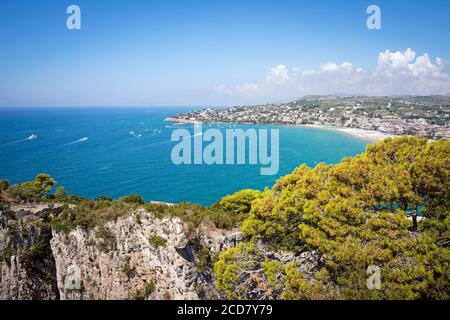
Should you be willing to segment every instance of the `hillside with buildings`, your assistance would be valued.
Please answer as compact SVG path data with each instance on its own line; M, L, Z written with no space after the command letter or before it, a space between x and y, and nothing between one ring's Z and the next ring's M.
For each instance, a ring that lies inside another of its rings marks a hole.
M450 96L407 96L377 97L363 96L342 98L335 96L306 96L298 100L286 103L271 103L263 105L245 106L235 106L221 109L217 108L211 108L179 114L167 119L167 121L190 123L220 123L305 125L326 126L372 130L391 135L415 135L425 137L429 139L445 139L450 137Z

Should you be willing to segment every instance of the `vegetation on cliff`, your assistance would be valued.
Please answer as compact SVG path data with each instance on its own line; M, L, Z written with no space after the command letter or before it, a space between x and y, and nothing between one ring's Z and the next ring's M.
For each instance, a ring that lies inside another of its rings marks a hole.
M64 204L59 213L48 215L45 220L55 231L68 232L77 227L87 228L102 227L105 223L132 214L139 224L139 207L159 217L179 217L191 228L196 228L205 222L214 224L217 228L230 229L240 227L246 240L235 247L222 252L218 257L212 257L206 249L199 259L199 271L214 264L217 288L228 298L247 299L249 290L257 292L258 298L279 299L450 299L450 291L450 148L450 140L430 142L423 138L403 137L383 141L367 148L366 152L353 158L349 158L336 165L319 164L314 169L303 165L290 174L278 180L273 189L263 191L245 190L224 198L212 206L206 207L187 203L171 206L163 204L147 203L137 194L116 200L103 196L90 200L67 194L50 176L41 174L33 181L11 186L7 181L0 181L0 210L7 211L8 204L16 202L43 202ZM381 276L380 288L368 288L367 281L372 267L378 268ZM47 255L46 247L39 242L28 255L30 262ZM164 247L166 241L155 236L150 240L155 247ZM307 257L303 260L282 259L286 252L294 257ZM312 262L307 269L301 262L309 257ZM8 248L1 255L7 258L12 254ZM48 244L48 239L43 239L42 244ZM267 248L276 254L267 254Z
M232 229L238 227L247 216L253 201L261 196L261 192L253 190L244 190L224 198L212 206L208 207L187 203L182 203L175 205L169 205L161 203L146 203L141 195L130 195L114 200L107 196L100 196L93 200L86 199L75 195L68 195L62 186L57 187L57 182L47 174L38 174L35 180L14 185L10 185L7 180L0 180L0 203L4 204L15 203L25 204L38 203L63 204L63 211L51 219L51 224L56 231L68 232L76 227L89 228L101 226L110 221L114 221L123 216L135 214L138 221L140 219L136 209L141 208L153 213L158 217L179 217L193 228L197 227L204 221L212 222L219 229Z
M242 231L249 240L239 246L222 253L215 265L218 288L222 290L231 298L244 298L242 280L249 269L264 269L264 276L257 279L259 286L265 288L267 298L278 297L289 299L450 299L450 213L450 140L430 143L425 139L405 137L386 140L368 148L364 154L344 160L338 166L320 164L314 168L302 166L289 175L280 179L271 190L265 191L262 197L253 203L249 217L243 222ZM315 251L324 258L324 262L313 275L304 274L296 263L284 264L277 260L261 259L254 245L257 240L272 248L282 248L298 254L305 251ZM368 266L380 267L381 285L380 290L372 290L367 287Z

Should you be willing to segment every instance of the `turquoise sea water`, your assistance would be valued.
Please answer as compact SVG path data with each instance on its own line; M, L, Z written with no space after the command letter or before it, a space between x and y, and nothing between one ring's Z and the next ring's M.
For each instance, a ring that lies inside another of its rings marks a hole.
M251 126L237 125L236 128L278 128L280 132L280 170L277 176L260 176L260 165L193 165L175 166L171 160L171 150L176 143L169 140L174 129L182 127L193 131L192 125L181 126L164 122L164 118L191 108L4 108L0 108L0 178L5 178L14 183L31 180L39 173L48 173L70 192L90 198L100 195L108 195L114 198L133 193L141 194L147 200L174 202L186 201L206 205L212 204L223 196L245 188L263 189L272 186L278 177L289 173L303 163L313 166L320 162L337 163L344 157L353 156L364 151L367 142L339 132L310 128L279 126ZM226 130L226 125L211 125L203 128L218 128L222 131Z

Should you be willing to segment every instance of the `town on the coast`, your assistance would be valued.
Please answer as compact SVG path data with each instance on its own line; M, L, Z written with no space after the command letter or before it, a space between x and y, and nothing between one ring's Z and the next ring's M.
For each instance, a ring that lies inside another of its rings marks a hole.
M406 96L384 97L358 96L345 97L331 96L306 96L300 99L286 103L272 103L261 105L253 105L236 106L225 108L208 108L179 114L166 119L168 121L186 123L222 123L245 124L272 124L295 125L357 129L371 131L390 136L403 135L413 135L425 137L432 140L446 139L450 138L450 95L443 96Z

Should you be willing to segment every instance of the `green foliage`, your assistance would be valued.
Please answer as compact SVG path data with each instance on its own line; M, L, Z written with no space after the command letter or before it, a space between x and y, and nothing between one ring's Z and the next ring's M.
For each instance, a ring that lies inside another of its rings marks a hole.
M9 181L7 180L0 180L0 193L7 191L10 185Z
M41 200L38 195L35 186L33 182L26 182L21 184L12 186L9 190L9 193L11 197L22 200L23 201L36 201Z
M241 214L248 214L250 211L252 203L257 199L261 198L262 195L260 191L247 189L248 190L243 190L236 193L232 195L227 196L221 199L215 206L223 209L230 212L238 215Z
M216 287L226 295L229 299L260 299L258 298L272 299L280 294L283 284L279 281L282 276L284 266L277 260L269 260L264 253L253 241L241 243L235 247L227 250L220 253L218 258L214 265L214 269L216 276Z
M242 233L253 241L260 239L269 247L297 252L314 250L325 258L325 262L313 278L307 277L296 264L274 265L268 260L265 269L277 269L278 279L269 274L260 286L270 288L274 293L279 290L281 281L281 297L288 299L450 299L450 287L448 280L450 276L450 233L450 140L430 143L421 138L404 137L395 139L388 139L369 147L364 154L343 160L340 164L333 166L321 164L312 169L302 165L290 175L279 179L271 191L264 192L262 197L253 203L249 217L243 222ZM242 281L241 274L235 275L238 270L252 270L261 266L244 265L255 258L255 254L243 249L244 245L221 254L216 266L218 285L229 297L240 297L239 285ZM381 290L369 290L366 285L366 271L369 265L378 265L381 269L382 279ZM416 216L424 216L420 222Z
M14 251L13 247L9 246L5 248L0 258L4 261L9 265L11 261L11 259L14 253Z
M127 262L124 266L122 270L122 272L126 274L128 278L130 278L134 277L135 273L135 269L130 266L129 262Z
M69 223L67 223L58 218L57 218L52 221L52 228L57 232L61 232L67 234L72 230L72 225Z
M83 200L74 206L66 207L61 214L60 214L52 220L52 226L58 231L68 232L76 227L80 227L86 229L93 228L97 226L101 226L110 221L114 221L123 216L131 214L134 212L137 207L135 204L127 203L120 201L107 201L101 200L99 201Z
M51 228L46 224L41 225L41 230L36 243L23 252L21 256L21 260L29 274L40 273L45 273L50 274L53 272L48 267L53 256L51 248L50 241L52 237L52 233Z
M256 269L256 266L249 261L256 261L256 259L249 259L253 254L255 250L253 244L242 243L234 248L229 249L220 253L218 261L214 265L214 269L216 276L216 285L217 289L221 290L231 299L242 299L248 288L247 284L241 284L240 270L249 271Z
M240 225L243 220L245 219L246 215L237 215L222 208L216 206L208 207L187 203L182 203L170 206L162 204L147 203L142 206L149 212L153 212L158 218L167 217L179 217L184 221L192 228L196 228L206 219L214 223L217 228L226 229L232 229Z
M108 229L105 226L101 226L97 228L95 235L97 239L96 246L99 250L105 253L107 253L116 248L116 245L117 241L115 235Z
M152 282L147 283L144 288L143 295L146 300L155 290L156 288L156 283L154 281L150 281Z
M330 167L320 163L313 171L304 165L295 170L293 174L282 178L275 184L272 191L266 190L261 198L255 202L252 208L248 219L243 222L242 231L245 236L261 238L268 243L280 248L294 250L298 250L302 245L298 226L303 216L303 211L299 210L323 188L322 182Z
M154 247L156 248L161 247L165 247L167 242L168 241L160 236L158 236L154 235L156 236L151 236L149 239L150 244Z
M46 174L40 174L36 176L35 181L25 182L18 185L12 186L9 190L10 196L17 198L24 201L41 201L47 199L52 189L57 183L53 178Z
M134 214L136 222L136 223L140 225L142 224L142 218L140 213L138 212Z
M43 195L48 194L51 190L57 183L56 181L47 174L41 174L37 175L34 181L34 184L37 191L38 195Z
M75 205L67 206L57 217L53 218L52 223L53 228L57 231L68 233L74 228L79 227L86 229L93 228L97 226L101 226L110 221L114 221L121 217L135 214L136 222L140 224L142 219L136 210L139 206L154 214L157 218L172 217L178 217L185 221L189 227L193 229L197 227L206 219L214 223L217 228L230 229L237 227L246 216L227 211L220 207L207 207L186 203L171 206L163 204L146 203L142 205L137 201L111 200L103 198L97 198L96 200L74 199L74 196L68 196L66 201L75 203Z
M143 197L139 195L135 194L127 196L118 199L124 202L129 203L144 204L145 202Z
M113 201L113 198L109 196L103 195L99 195L101 196L98 196L93 200L98 201Z
M56 201L63 202L67 201L68 196L66 192L64 187L62 186L58 186L54 194L54 200Z
M202 272L207 270L211 268L212 266L212 257L210 252L208 248L204 247L200 247L196 252L196 268L197 272Z
M9 205L0 195L0 214L5 214L9 212Z
M145 286L142 291L136 293L133 298L135 300L145 300L149 298L151 294L155 291L156 287L156 282L153 280L148 283Z

